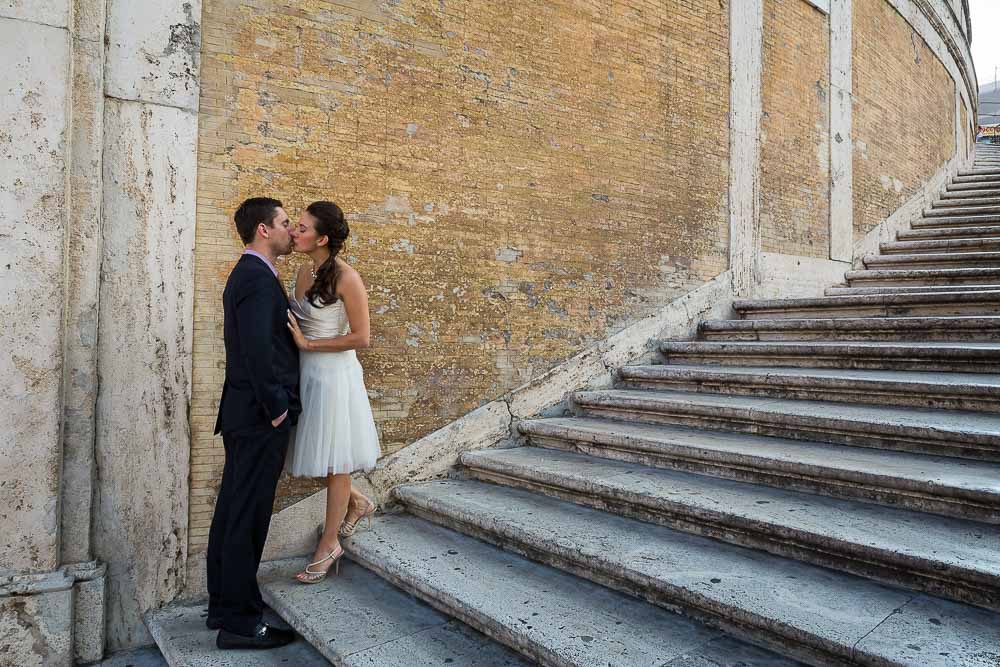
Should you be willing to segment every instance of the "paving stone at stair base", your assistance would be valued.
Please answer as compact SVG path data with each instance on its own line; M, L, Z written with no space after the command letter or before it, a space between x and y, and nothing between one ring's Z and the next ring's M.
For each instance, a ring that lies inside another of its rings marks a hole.
M503 646L449 618L350 560L341 564L340 574L329 576L319 584L303 585L292 577L308 562L302 558L264 564L260 575L262 592L266 601L331 662L346 667L363 667L369 665L417 667L450 664L483 667L526 667L530 664Z
M287 646L266 651L246 650L220 651L216 646L218 631L210 630L204 625L207 612L205 603L175 605L151 612L146 619L147 625L168 664L172 667L291 667L328 667L329 663L309 644L301 638Z

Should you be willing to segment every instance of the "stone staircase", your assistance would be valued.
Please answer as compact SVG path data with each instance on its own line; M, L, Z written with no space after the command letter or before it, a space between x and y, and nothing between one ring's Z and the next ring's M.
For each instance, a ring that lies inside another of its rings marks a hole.
M263 577L267 601L327 660L336 664L428 665L445 663L467 665L839 665L1000 666L1000 250L1000 149L980 148L974 168L957 176L923 217L820 298L736 301L735 319L702 322L697 341L663 342L659 363L621 368L614 388L573 393L571 414L519 423L526 447L468 452L453 479L398 487L393 493L405 512L378 517L374 528L345 543L353 563L319 587L297 586L287 578L296 563L273 563Z

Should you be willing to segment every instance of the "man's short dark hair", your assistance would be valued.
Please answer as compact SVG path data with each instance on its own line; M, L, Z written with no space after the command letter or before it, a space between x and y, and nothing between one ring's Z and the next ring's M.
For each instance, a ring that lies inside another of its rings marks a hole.
M239 206L235 213L234 218L237 230L244 244L248 245L254 240L258 224L263 223L272 226L278 208L283 206L281 201L273 198L263 197L254 197L246 200Z

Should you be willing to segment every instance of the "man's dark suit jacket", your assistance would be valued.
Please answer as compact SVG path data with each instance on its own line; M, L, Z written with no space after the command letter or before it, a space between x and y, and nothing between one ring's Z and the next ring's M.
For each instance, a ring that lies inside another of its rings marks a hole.
M223 294L226 361L225 380L215 430L215 434L242 432L271 427L271 422L287 410L289 425L295 424L301 411L299 395L299 352L287 325L288 299L279 281L264 261L251 255L243 255L230 274Z

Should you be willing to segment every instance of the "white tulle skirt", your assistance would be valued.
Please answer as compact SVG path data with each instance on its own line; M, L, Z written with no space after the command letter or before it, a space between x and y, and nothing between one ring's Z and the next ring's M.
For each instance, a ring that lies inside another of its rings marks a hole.
M380 453L378 437L363 377L363 371L354 351L340 352L303 352L300 356L300 394L303 408L286 462L287 471L294 476L326 477L328 473L338 474L373 470Z

